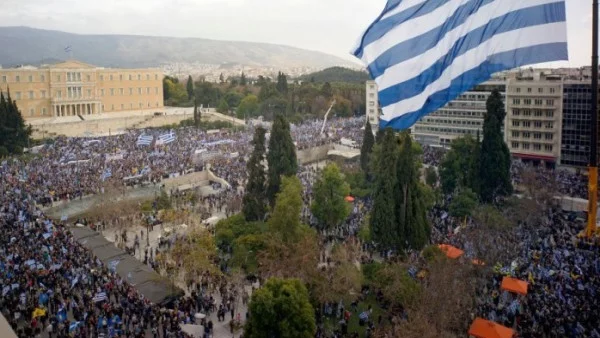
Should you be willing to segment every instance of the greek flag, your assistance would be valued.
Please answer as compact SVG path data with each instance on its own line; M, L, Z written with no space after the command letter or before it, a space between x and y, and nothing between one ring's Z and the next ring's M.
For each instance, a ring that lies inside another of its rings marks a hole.
M110 168L106 168L101 176L102 181L104 181L109 178L112 177L112 172Z
M64 49L64 52L67 53L71 52L72 51L72 47L70 44L68 47L67 45Z
M440 108L463 92L488 79L494 73L526 65L568 59L566 29L565 0L388 0L386 7L380 15L368 28L352 53L366 64L369 72L378 85L379 101L382 111L380 127L391 127L398 130L407 129L422 117Z
M93 298L93 302L100 302L108 300L108 298L105 292L98 292Z
M172 131L168 132L170 133L160 135L156 143L158 145L162 145L171 143L175 141L176 140L176 136L174 132Z
M139 136L137 142L137 146L148 145L150 145L152 142L154 138L154 137L150 135L145 135L143 134Z

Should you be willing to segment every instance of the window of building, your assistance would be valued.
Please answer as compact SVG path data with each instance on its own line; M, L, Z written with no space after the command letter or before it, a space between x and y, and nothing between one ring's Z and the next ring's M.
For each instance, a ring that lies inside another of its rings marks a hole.
M133 95L133 88L129 88L129 95Z
M34 116L35 112L35 109L34 108L30 108L29 111L30 116Z
M555 88L550 88L549 91L550 89L550 93L555 93Z
M119 89L120 95L124 95L124 89L122 88Z
M68 98L72 98L73 96L72 91L72 87L67 87L67 96Z
M45 116L47 112L46 109L47 108L42 107L44 108L41 108L42 115Z
M72 80L71 72L67 72L67 82L71 82Z
M87 89L87 97L90 98L92 97L92 93L91 89Z
M158 74L155 74L155 80L158 80Z
M110 88L110 95L113 96L114 96L114 88Z
M552 117L554 116L554 112L552 111L546 111L546 117Z
M140 102L139 104L139 108L143 108L143 103Z
M520 99L513 99L513 104L518 105L520 105L521 101L520 103Z
M374 85L370 85L370 89L373 90L374 90Z
M532 88L527 88L527 92L530 93L532 92Z
M524 104L527 105L531 105L531 99L524 99Z
M132 76L130 73L128 76L128 80L131 81L132 80Z
M552 152L553 150L553 145L544 145L544 150L547 152Z
M109 80L112 81L113 80L113 76L111 73L109 76Z
M20 82L20 77L18 74L15 78L16 83L17 82Z
M62 98L62 92L63 91L59 90L57 91L56 92L56 97L58 98Z
M512 146L513 149L518 149L519 147L519 142L512 142L511 146Z
M523 132L522 137L524 138L528 138L526 139L530 138L531 135L530 132Z
M542 105L543 101L542 99L536 99L535 101L535 105Z
M551 133L546 133L545 135L545 139L548 140L553 140L553 134Z
M520 123L521 122L517 120L513 120L512 123L513 127L519 127Z
M124 104L121 104L121 110L124 110Z
M517 87L516 90L517 93L520 93L521 92L521 88Z
M534 121L534 127L537 128L541 128L542 126L542 122L540 121Z
M87 74L89 75L86 75L86 79L89 83L91 80L91 75Z
M100 77L99 75L100 81L104 81L104 75L100 75Z
M546 101L546 105L550 106L554 106L554 100L550 99L549 99L547 100Z
M138 81L141 80L141 75L139 74L137 74L137 79Z
M123 81L123 75L121 74L119 74L119 80L122 81Z
M159 107L159 102L156 102L156 107Z
M538 140L542 138L542 134L540 133L535 133L533 134L534 138L534 139L538 139Z
M34 99L34 93L33 91L29 91L28 95L29 97L29 99Z
M114 104L111 104L111 110L114 111L115 109L114 108Z
M150 108L151 106L150 102L147 102L147 107Z
M146 74L146 80L150 80L150 75L148 74ZM149 106L150 106L150 105L149 104Z
M370 93L369 96L371 98L375 97L374 96L374 93Z
M374 113L374 109L369 109L369 113L372 114Z
M520 111L517 109L512 109L512 115L514 116L518 116L520 115Z
M146 94L150 94L150 87L147 87L146 90Z
M20 100L21 98L21 92L16 92L15 94L15 98L16 100Z
M547 130L548 129L552 129L553 127L553 122L546 122L545 126ZM541 122L540 123L541 125Z
M519 136L519 131L512 131L512 137L518 138Z
M77 75L77 81L81 82L81 73L78 72Z
M538 93L543 93L544 91L543 87L539 87L538 89Z
M534 116L537 117L541 117L542 115L542 111L538 110L535 110L534 112Z
M533 145L533 149L536 151L540 151L541 149L541 145L536 143L536 144Z
M142 88L140 87L138 87L138 94L141 95L142 93Z
M40 80L41 82L45 82L45 75L40 75Z
M523 127L529 128L531 125L530 121L523 121Z
M28 81L31 82L33 82L33 76L31 75L28 76Z
M529 110L524 110L523 112L523 116L531 116L531 111Z
M45 90L41 90L41 98L46 98L46 91Z
M522 143L522 149L527 150L529 150L530 146L529 147L529 143Z
M130 109L133 109L133 103L130 103Z
M2 76L2 81L3 83L7 83L7 76L3 75L5 76Z
M101 89L101 96L103 97L105 94L105 90L103 89Z

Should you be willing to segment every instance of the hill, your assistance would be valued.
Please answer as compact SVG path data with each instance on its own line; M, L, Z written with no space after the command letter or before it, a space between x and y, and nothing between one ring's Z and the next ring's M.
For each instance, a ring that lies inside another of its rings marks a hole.
M314 82L342 82L359 83L363 83L371 78L366 71L359 71L342 67L331 67L317 72L301 76L299 79L303 81Z
M254 66L289 67L308 67L323 68L342 65L353 65L349 61L324 53L275 44L214 40L195 38L181 38L123 35L84 35L25 27L0 27L0 45L4 46L0 51L0 64L6 67L21 64L39 64L49 59L66 59L71 56L64 51L66 46L71 46L73 57L84 62L104 67L127 68L156 67L164 63L180 62L212 64L229 63Z

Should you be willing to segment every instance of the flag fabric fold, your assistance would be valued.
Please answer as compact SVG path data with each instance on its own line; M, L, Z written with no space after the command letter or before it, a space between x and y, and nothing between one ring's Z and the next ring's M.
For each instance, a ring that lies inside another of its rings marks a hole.
M168 132L170 133L163 134L159 136L156 142L156 145L164 145L169 144L175 141L176 140L176 136L174 132L172 131Z
M383 12L367 29L352 52L365 63L371 76L378 85L380 105L382 109L380 128L390 127L400 130L409 128L422 117L442 107L448 102L476 85L489 79L495 73L526 65L568 59L566 29L565 0L389 0Z
M153 142L154 138L153 136L143 134L139 136L137 140L137 146L145 146L149 145Z

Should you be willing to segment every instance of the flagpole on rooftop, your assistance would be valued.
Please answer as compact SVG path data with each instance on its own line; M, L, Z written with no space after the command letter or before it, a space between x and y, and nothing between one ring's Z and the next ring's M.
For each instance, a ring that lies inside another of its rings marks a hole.
M591 121L591 140L589 168L589 181L588 220L586 231L586 237L589 238L593 236L596 230L597 204L598 167L598 0L593 0L592 51L592 88Z

